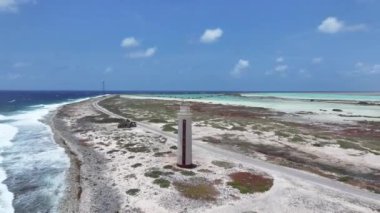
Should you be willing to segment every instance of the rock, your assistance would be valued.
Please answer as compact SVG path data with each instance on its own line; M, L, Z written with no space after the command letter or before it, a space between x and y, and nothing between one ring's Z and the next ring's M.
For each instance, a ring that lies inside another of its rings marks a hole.
M118 128L130 128L135 127L137 126L136 122L133 122L128 119L122 121L118 124Z
M307 115L314 114L313 112L307 111L300 111L295 114Z
M367 102L363 101L359 101L358 104L363 105L371 105Z

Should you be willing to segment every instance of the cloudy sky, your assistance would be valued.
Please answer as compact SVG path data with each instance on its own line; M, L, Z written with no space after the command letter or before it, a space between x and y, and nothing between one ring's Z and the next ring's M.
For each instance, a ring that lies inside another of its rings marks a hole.
M65 89L76 90L96 90L101 88L101 83L104 79L109 90L196 90L295 91L380 90L380 0L372 0L267 1L225 0L162 1L146 0L124 1L116 0L0 0L0 89L25 90Z

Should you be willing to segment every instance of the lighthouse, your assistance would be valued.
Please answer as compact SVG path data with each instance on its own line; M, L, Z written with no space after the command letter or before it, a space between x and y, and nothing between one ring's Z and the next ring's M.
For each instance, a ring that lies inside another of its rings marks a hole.
M180 110L177 115L178 115L178 139L177 146L178 144L177 155L177 165L180 167L186 168L190 168L194 167L193 163L192 162L192 116L189 105L185 103L181 103Z

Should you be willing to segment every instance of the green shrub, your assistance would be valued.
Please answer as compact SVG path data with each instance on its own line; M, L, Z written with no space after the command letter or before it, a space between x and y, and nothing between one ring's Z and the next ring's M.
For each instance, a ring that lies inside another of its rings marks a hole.
M165 131L169 132L178 133L178 130L173 127L174 126L177 124L173 124L167 123L169 124L164 124L166 125L162 126L162 130Z
M185 176L194 176L197 174L192 171L182 170L180 173Z
M163 173L161 171L157 170L153 170L146 172L144 175L147 177L156 178L160 177Z
M133 188L135 189L130 189L127 191L125 192L128 194L133 196L137 195L137 193L141 190L139 189Z
M149 122L154 123L167 123L167 121L163 119L159 118L153 118L149 120Z
M291 139L292 142L303 142L304 140L301 136L297 135L294 135Z
M168 188L170 185L170 181L167 180L162 178L157 178L159 179L155 179L153 182L153 183L158 185L162 188Z
M136 168L142 166L142 164L141 163L137 163L135 164L134 164L130 167Z

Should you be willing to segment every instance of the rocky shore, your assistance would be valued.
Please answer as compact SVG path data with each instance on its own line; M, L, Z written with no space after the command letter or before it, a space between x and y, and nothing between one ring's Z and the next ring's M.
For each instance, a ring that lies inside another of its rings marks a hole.
M71 161L71 165L66 177L67 187L59 206L60 212L222 212L266 212L303 211L324 212L332 211L345 212L349 211L364 212L374 212L380 208L379 203L344 194L298 179L290 178L281 174L262 170L253 164L240 160L236 157L218 154L196 147L194 151L194 163L198 166L193 169L183 169L176 167L176 144L173 138L140 126L130 129L121 129L117 127L119 119L103 113L96 109L93 104L97 99L90 100L63 106L51 115L49 121L54 133L55 139L66 151ZM172 125L158 125L157 121L161 122L161 118L151 118L150 126L154 129L165 128L169 133L176 130ZM139 116L146 115L141 111L135 111L130 118L137 121ZM205 138L205 133L212 135L217 132L212 129L202 129L203 135L199 138ZM102 101L103 106L110 102L114 107L115 101L109 99ZM130 100L126 106L133 110L133 103L141 104ZM196 121L195 126L195 135L199 134L198 127L202 127ZM205 145L212 147L214 143L205 141ZM261 153L257 153L256 157L266 159ZM221 110L226 116L230 116L229 111ZM241 126L234 131L242 132ZM261 113L270 113L261 108ZM222 139L217 139L219 144Z
M117 193L114 193L109 186L109 182L103 173L105 170L104 162L108 161L106 158L98 153L93 148L83 144L84 141L75 136L75 132L67 119L70 115L70 108L77 106L82 106L84 102L70 105L64 106L59 109L51 115L50 124L54 134L55 141L63 147L70 158L70 167L67 176L67 188L58 208L62 212L116 212L119 208ZM85 126L77 126L78 130L82 128L85 129Z

